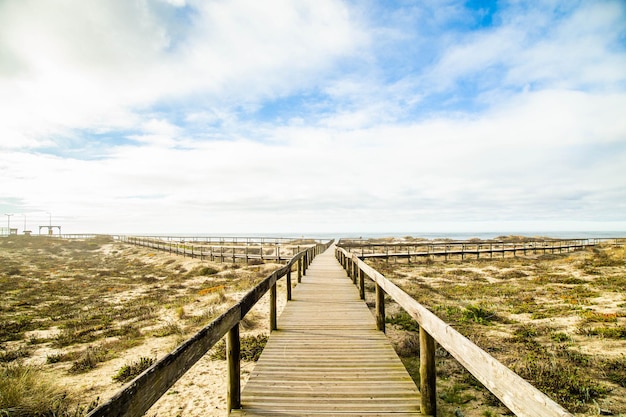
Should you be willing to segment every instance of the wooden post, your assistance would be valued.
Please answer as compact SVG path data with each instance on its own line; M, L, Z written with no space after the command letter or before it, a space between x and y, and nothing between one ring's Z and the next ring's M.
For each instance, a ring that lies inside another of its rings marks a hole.
M286 275L287 298L288 301L291 301L292 297L291 278L291 274L293 265L290 265Z
M365 295L364 280L365 274L363 270L361 269L359 269L359 287L360 299L364 300L365 299Z
M241 394L240 371L240 349L239 324L237 324L228 332L227 339L228 382L227 397L227 406L228 410L239 409L241 408Z
M300 283L301 283L302 273L302 258L301 256L298 260L298 269L297 282Z
M356 285L357 281L357 264L352 258L351 261L351 278L354 285Z
M270 331L278 330L277 329L277 286L275 282L270 289Z
M436 379L435 356L435 342L431 335L430 335L420 327L420 383L421 405L421 413L425 415L430 415L434 416L437 414L436 407L437 398L436 393Z
M385 294L384 290L380 287L378 283L376 283L376 315L377 329L385 333L385 307L384 300Z

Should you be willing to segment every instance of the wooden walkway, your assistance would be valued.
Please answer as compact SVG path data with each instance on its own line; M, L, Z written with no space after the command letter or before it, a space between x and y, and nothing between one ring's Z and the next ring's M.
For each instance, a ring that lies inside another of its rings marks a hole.
M359 296L358 291L334 257L334 245L325 252L317 256L293 292L292 297L278 320L278 330L273 332L242 393L242 409L230 412L234 416L411 416L420 415L420 397L417 388L384 334L376 329L375 319Z

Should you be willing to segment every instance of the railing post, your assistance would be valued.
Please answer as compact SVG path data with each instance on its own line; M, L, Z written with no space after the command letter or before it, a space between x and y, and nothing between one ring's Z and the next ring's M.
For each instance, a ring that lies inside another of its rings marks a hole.
M302 263L302 274L303 276L306 275L307 263L308 254L308 250L304 252Z
M227 406L228 410L239 409L241 408L241 397L240 374L240 349L239 324L237 324L229 330L227 337L227 350L228 372Z
M351 278L354 285L358 284L357 283L357 276L358 272L357 271L358 269L357 262L354 261L354 259L352 259Z
M298 260L298 268L297 282L300 283L301 283L302 273L302 267L303 261L302 263L302 258L301 256Z
M376 281L376 315L377 329L385 333L385 305L384 301L385 293L381 286Z
M287 297L287 301L291 301L292 297L291 278L291 275L293 264L290 264L286 276Z
M364 285L365 279L364 281L365 274L363 270L361 269L359 269L359 287L360 299L365 300L365 290Z
M420 326L420 382L421 404L421 413L425 415L430 415L435 416L437 407L436 384L435 351L435 342L432 336L429 334Z
M277 286L275 282L270 289L270 331L277 330L277 302L276 304L277 296Z

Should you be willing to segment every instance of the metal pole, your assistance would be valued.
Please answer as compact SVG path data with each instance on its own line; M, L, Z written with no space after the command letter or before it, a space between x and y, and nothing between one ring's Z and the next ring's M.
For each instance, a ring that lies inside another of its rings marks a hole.
M11 235L10 234L10 217L14 215L12 214L6 214L5 212L5 214L7 217L7 236Z

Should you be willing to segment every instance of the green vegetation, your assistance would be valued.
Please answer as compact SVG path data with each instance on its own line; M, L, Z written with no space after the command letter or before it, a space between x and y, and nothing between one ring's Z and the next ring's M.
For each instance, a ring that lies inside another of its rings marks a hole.
M123 383L127 382L133 379L154 364L156 360L155 358L147 357L142 357L136 361L125 365L120 368L117 373L113 376L113 380L118 382Z
M386 322L395 326L403 330L417 332L419 332L419 326L417 322L407 313L403 311L396 314L387 316L386 318Z
M223 312L231 301L229 293L249 289L276 268L275 264L245 265L194 260L181 265L178 256L113 241L110 237L66 240L41 236L14 236L0 239L0 372L3 378L0 387L0 415L35 416L81 416L89 407L76 406L81 394L57 388L58 376L71 380L102 366L111 359L122 356L130 348L140 346L153 337L170 338L168 345L174 347ZM132 363L119 371L119 378L134 373L147 362L141 358L138 364ZM38 367L30 367L23 364L25 358L35 363L44 363ZM254 327L254 319L248 319L242 326ZM43 374L51 375L44 388L39 385L44 383Z
M15 417L77 417L82 416L97 406L98 399L86 406L80 405L73 405L77 402L70 397L66 391L58 387L46 374L41 368L16 363L0 367L0 415Z
M436 260L388 261L383 260L371 261L371 265L456 329L570 411L581 413L595 413L600 408L616 415L626 413L626 405L622 400L626 395L626 361L623 355L615 359L614 352L624 351L626 336L626 249L606 246L578 252L488 259L456 260L445 262ZM438 395L443 400L440 405L442 415L470 412L486 415L501 415L507 412L494 397L478 384L469 383L464 371L449 354L439 348L437 354ZM419 381L419 368L417 334L418 327L405 312L391 314L386 320L402 335L393 345L414 379Z
M268 340L269 336L264 334L262 334L255 336L242 336L240 339L240 356L241 360L250 362L258 360ZM211 350L210 355L211 359L220 360L226 360L226 344L224 340L222 340Z

